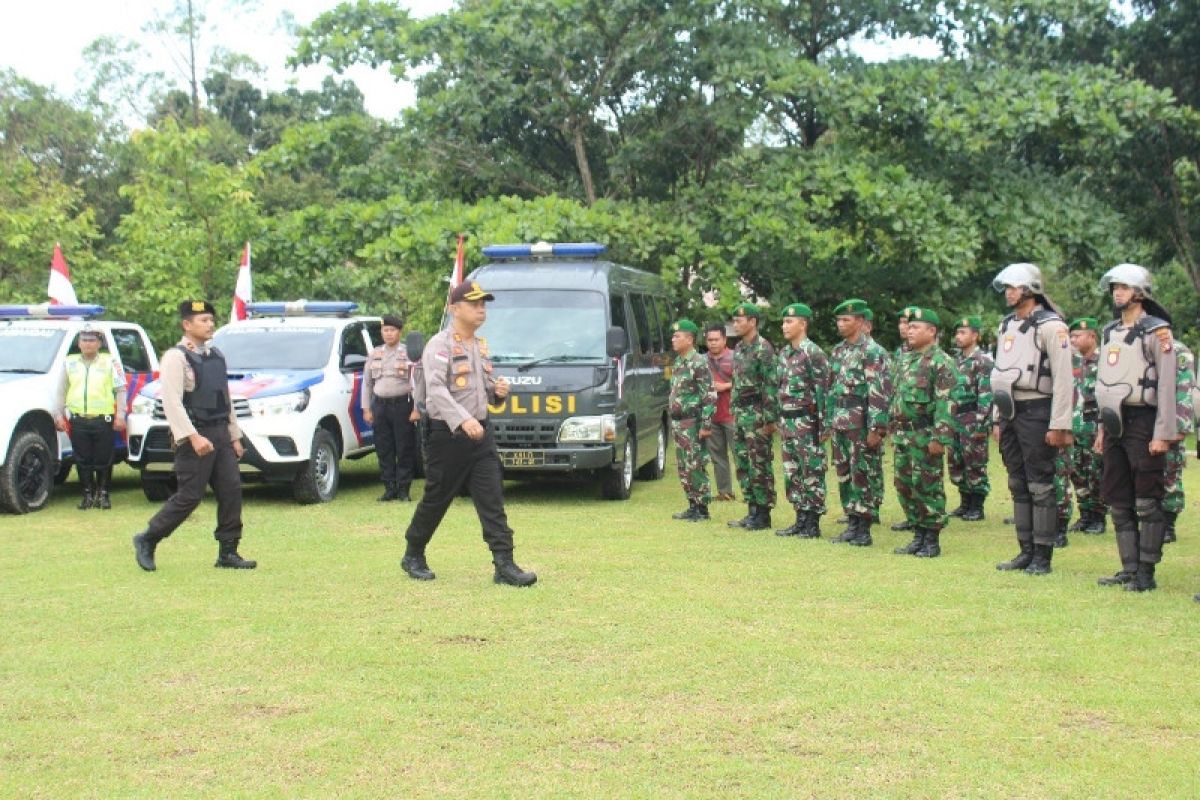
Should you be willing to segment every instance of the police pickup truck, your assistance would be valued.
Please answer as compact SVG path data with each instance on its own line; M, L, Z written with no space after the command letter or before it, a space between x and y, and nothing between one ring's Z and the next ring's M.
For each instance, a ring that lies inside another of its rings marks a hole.
M67 434L55 430L53 412L68 355L78 351L77 334L85 324L103 333L102 348L116 357L126 375L129 403L148 381L155 379L159 363L145 330L133 323L95 319L105 312L101 305L0 305L0 508L11 513L25 513L41 509L48 503L54 483L66 480L72 465L72 447ZM117 432L117 460L126 455L125 439Z
M233 406L243 433L246 451L241 463L243 478L288 484L297 503L328 502L335 497L339 483L341 458L361 458L374 451L373 430L363 417L360 401L364 366L372 346L381 342L380 318L352 315L358 305L351 302L294 301L248 303L250 318L220 327L211 343L226 357ZM143 491L149 500L163 500L174 490L172 439L163 410L158 383L146 386L133 402L128 421L130 464L141 471Z

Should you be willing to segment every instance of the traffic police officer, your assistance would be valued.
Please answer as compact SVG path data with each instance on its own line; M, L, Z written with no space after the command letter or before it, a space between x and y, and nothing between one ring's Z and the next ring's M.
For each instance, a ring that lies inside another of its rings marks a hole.
M908 354L895 371L895 384L891 407L891 428L895 433L894 486L915 536L907 546L894 549L894 553L929 558L940 556L940 532L946 522L943 470L943 455L954 439L954 421L951 411L951 393L960 380L953 359L937 345L937 334L941 324L939 316L931 309L918 308L911 313L906 333L910 346Z
M990 379L994 359L978 345L983 321L977 316L970 315L959 318L954 338L959 351L956 365L960 379L952 394L954 406L955 432L948 456L948 468L951 481L959 490L961 501L959 507L949 514L969 522L984 520L984 503L990 491L988 472L989 449L988 438L992 416L992 397Z
M787 498L795 511L795 522L789 527L776 531L777 535L817 539L821 535L819 521L825 510L826 484L826 462L825 447L821 439L823 413L830 380L829 362L823 350L808 338L808 327L813 314L810 307L802 303L793 303L783 309L782 330L787 343L780 349L778 373L779 424Z
M760 309L752 303L742 303L736 307L732 319L733 330L740 340L734 352L734 374L732 401L736 427L735 431L734 452L739 483L748 505L748 515L742 519L728 522L728 526L761 531L771 526L770 513L775 501L773 436L777 427L777 362L773 346L760 335Z
M1100 343L1101 353L1097 370L1096 397L1102 423L1097 445L1104 453L1103 495L1111 510L1122 569L1112 577L1099 580L1102 585L1124 585L1127 590L1141 592L1155 589L1155 565L1160 561L1167 520L1162 507L1165 490L1165 456L1179 432L1176 417L1176 384L1177 360L1169 313L1151 297L1151 276L1146 269L1136 264L1121 264L1109 270L1101 279L1101 286L1110 293L1118 318L1104 327Z
M1013 498L1015 523L1020 552L1012 559L997 565L1000 570L1023 570L1032 575L1049 574L1057 530L1058 514L1055 501L1055 459L1060 449L1070 446L1074 393L1068 328L1060 313L1044 293L1041 272L1034 264L1016 263L1003 268L993 280L993 287L1003 294L1010 312L1000 324L991 379L1001 453L1008 475L1008 483Z
M676 357L672 370L668 406L677 453L677 465L680 482L688 502L687 510L674 514L673 519L697 522L710 519L708 504L712 500L707 468L708 458L706 441L712 434L717 398L708 359L697 352L694 344L701 331L691 320L683 319L673 324L671 341Z
M179 308L184 336L178 344L164 354L159 364L162 406L175 443L174 465L178 488L148 523L145 531L133 537L137 564L146 571L156 570L155 551L158 544L180 526L201 502L207 486L212 485L217 503L217 525L214 535L219 544L217 568L254 569L257 562L242 558L237 552L242 533L242 487L238 462L244 453L240 431L230 397L225 358L210 342L215 330L214 307L206 301L184 301Z
M114 430L125 431L126 382L122 368L109 353L100 352L102 333L94 328L84 327L78 335L79 353L69 355L65 361L63 379L60 383L54 419L57 430L68 430L67 414L70 420L69 433L82 491L79 509L112 508L109 493L114 447Z
M421 371L425 386L422 396L428 422L426 488L406 532L406 551L400 566L412 579L434 580L425 555L426 547L455 497L466 485L481 523L483 537L493 556L494 582L524 587L536 583L536 573L523 571L513 560L513 536L504 507L502 468L487 411L489 402L496 403L509 395L508 381L494 377L486 340L475 335L486 319L486 302L495 299L475 282L464 281L451 292L449 307L451 325L430 339L421 356Z
M419 412L414 408L410 378L410 367L405 346L401 341L403 321L395 315L383 315L381 330L383 343L371 351L364 371L361 403L365 420L373 426L375 447L385 491L378 501L410 500L409 488L413 478L416 448L415 423L419 418Z
M1070 476L1075 492L1080 519L1069 530L1091 534L1102 534L1105 530L1106 509L1101 494L1102 457L1093 450L1099 424L1099 414L1095 394L1095 387L1098 362L1097 337L1100 325L1094 317L1080 317L1070 324L1070 337L1074 351L1073 368L1077 399L1073 423L1074 444L1070 449Z

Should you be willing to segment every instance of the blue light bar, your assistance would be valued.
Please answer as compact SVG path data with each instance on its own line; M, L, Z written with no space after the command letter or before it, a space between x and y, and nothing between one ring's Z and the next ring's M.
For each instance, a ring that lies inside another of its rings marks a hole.
M105 307L100 305L90 304L76 304L72 305L54 304L39 304L37 305L0 305L0 318L34 318L38 319L84 317L88 318L98 316L104 313Z
M597 243L555 243L539 242L534 244L510 244L485 246L482 251L485 256L494 259L508 259L551 256L558 257L591 258L597 257L606 251L606 245Z
M347 315L357 310L359 304L349 301L315 301L300 300L283 302L253 302L246 304L246 309L249 314L264 316L332 315Z

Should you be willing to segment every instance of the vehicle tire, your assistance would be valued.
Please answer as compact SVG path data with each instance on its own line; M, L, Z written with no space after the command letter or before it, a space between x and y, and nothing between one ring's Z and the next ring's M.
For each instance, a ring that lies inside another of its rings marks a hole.
M630 498L635 468L636 448L636 438L634 433L631 429L627 434L624 450L623 462L607 470L603 475L601 482L601 493L603 498L609 500L626 500Z
M148 501L157 503L166 501L177 489L177 478L173 475L164 475L148 474L143 472L141 476L141 484L144 495Z
M0 468L0 508L12 513L23 514L39 510L45 507L49 500L57 470L54 452L43 436L35 431L26 430L18 433L12 439L4 466Z
M656 442L656 451L653 459L638 469L637 477L642 480L658 480L664 477L668 443L670 440L666 424L664 423L659 426Z
M324 503L333 500L337 492L340 474L340 459L337 444L332 434L320 427L314 435L309 459L300 473L293 480L293 497L300 504Z

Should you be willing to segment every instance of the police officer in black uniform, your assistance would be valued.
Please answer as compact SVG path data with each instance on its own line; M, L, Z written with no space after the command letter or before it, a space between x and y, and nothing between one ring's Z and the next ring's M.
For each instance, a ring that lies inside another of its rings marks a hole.
M238 462L244 451L229 392L224 356L209 344L215 330L214 307L206 301L185 301L179 306L184 338L160 360L161 400L175 444L175 467L178 489L148 523L146 529L132 538L137 562L144 571L155 571L155 547L181 525L202 500L207 486L212 485L217 502L217 526L214 534L219 544L217 568L254 569L257 562L242 558L237 552L242 533L242 493Z
M411 386L410 363L401 336L403 332L403 319L394 315L383 315L381 333L384 342L372 350L365 365L361 402L365 420L373 426L375 446L385 491L378 501L410 501L410 485L414 476L416 449L415 424L420 415L414 408Z
M406 532L407 549L400 565L411 578L432 581L435 577L426 560L425 549L453 500L466 485L482 525L483 537L493 555L495 582L516 586L530 586L538 580L535 573L522 570L513 560L513 530L509 527L503 502L502 469L487 412L487 404L507 397L508 381L494 378L486 340L474 334L486 319L486 302L495 299L475 282L463 282L451 292L449 309L452 325L431 338L422 354L420 374L425 388L418 394L427 414L428 428L425 491Z

